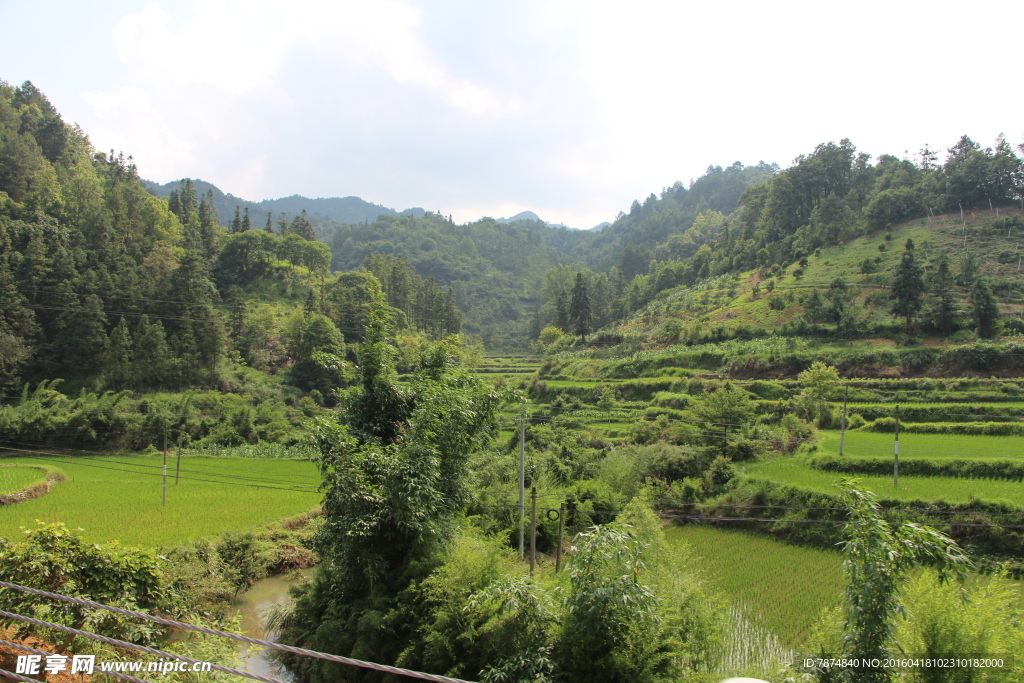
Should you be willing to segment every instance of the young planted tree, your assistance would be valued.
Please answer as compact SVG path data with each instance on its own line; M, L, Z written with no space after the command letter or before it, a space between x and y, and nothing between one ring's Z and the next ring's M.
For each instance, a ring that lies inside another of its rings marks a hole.
M908 239L891 288L889 297L893 302L890 311L894 316L904 318L906 332L910 334L913 318L922 309L925 288L922 270L915 260L913 240Z

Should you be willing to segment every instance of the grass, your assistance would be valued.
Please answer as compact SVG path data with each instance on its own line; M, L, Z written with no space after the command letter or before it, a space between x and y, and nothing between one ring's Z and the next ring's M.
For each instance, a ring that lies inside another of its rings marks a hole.
M667 534L671 543L688 543L700 559L705 573L712 585L727 595L733 603L741 606L747 619L777 635L785 646L793 647L801 646L824 609L838 604L844 583L841 571L842 556L837 552L789 545L756 533L699 526L669 528Z
M10 467L0 467L0 495L12 494L17 493L27 488L45 480L45 472L37 467L15 466Z
M95 543L118 539L124 545L155 548L174 546L195 538L214 536L228 530L242 530L305 512L317 506L322 496L316 491L320 478L312 461L183 457L180 484L174 485L174 458L169 459L167 506L161 505L161 458L129 455L46 459L46 464L58 467L69 479L54 485L46 496L0 508L0 536L12 538L19 534L19 527L32 527L36 521L59 522L84 529L84 538ZM18 465L37 464L34 459L12 458L5 461Z
M1019 482L988 479L962 479L946 477L922 477L900 476L898 488L894 488L892 477L866 476L856 476L862 487L874 492L884 499L899 500L944 501L950 503L965 503L975 499L990 501L1003 501L1019 507L1024 507L1024 489ZM797 460L787 458L756 463L742 468L748 477L766 479L806 489L827 493L835 493L832 483L841 478L851 478L851 475L816 470Z
M901 459L909 458L952 459L1014 459L1024 458L1024 438L1015 436L963 436L932 434L901 433L899 439ZM894 434L864 432L858 431L846 431L843 455L852 457L863 456L886 457L894 454ZM819 436L820 450L830 453L838 453L839 431L820 431Z

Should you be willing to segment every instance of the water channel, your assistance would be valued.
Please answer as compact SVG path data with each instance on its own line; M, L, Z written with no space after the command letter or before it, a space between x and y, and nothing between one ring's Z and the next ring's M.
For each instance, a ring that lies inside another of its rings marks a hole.
M274 641L277 635L266 631L266 622L268 610L274 605L287 606L292 601L288 589L303 580L313 570L305 570L284 575L268 577L255 583L247 590L237 596L232 607L227 613L228 617L241 616L241 625L244 635L254 638ZM259 648L251 649L243 645L239 650L239 663L236 667L250 673L278 678L284 681L292 681L293 677L287 669L270 660L267 651Z

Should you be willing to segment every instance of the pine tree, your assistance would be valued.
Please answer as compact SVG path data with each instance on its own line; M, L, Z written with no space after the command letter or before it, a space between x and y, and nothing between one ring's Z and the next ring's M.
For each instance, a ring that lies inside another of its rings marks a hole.
M243 217L241 223L241 231L247 231L251 229L252 225L249 212L249 208L245 206Z
M273 224L272 219L272 212L268 212L267 220L264 229L266 233L274 234Z
M105 357L105 373L109 384L114 388L122 388L127 384L130 378L130 370L132 338L124 317L122 316L118 324L110 334Z
M938 260L933 282L933 290L938 294L937 299L930 309L930 323L942 334L948 334L956 330L959 308L954 287L954 279L951 271L948 257L943 253Z
M236 205L233 218L230 224L229 229L230 234L236 234L242 230L242 222L240 212L240 207Z
M219 225L219 216L216 207L212 187L202 198L199 205L199 216L201 229L204 235L214 233Z
M889 297L893 302L890 311L893 316L905 318L906 332L910 334L913 317L921 310L925 288L922 270L915 261L913 240L908 239L891 288Z
M306 210L303 210L293 221L290 228L290 233L298 235L308 241L315 241L316 237L312 223L308 220Z
M998 304L992 292L990 284L986 278L978 278L975 282L971 295L976 326L978 336L984 339L990 339L996 336L997 324L1000 314Z
M555 326L564 331L569 328L568 309L565 291L559 291L555 300Z
M580 336L584 344L586 335L590 333L592 324L592 313L587 284L582 273L577 273L571 293L571 301L569 311L569 320L576 334Z
M155 389L166 385L170 359L170 352L162 323L158 320L150 324L148 316L142 315L136 333L134 347L133 380L143 386Z

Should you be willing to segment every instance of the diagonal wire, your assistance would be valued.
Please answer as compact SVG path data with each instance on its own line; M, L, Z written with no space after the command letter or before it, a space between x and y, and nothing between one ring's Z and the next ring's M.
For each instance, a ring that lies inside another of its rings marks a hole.
M421 672L349 658L281 644L153 616L148 614L132 611L78 598L52 593L7 582L0 581L0 586L19 591L143 619L164 625L227 638L253 645L360 667L400 675L432 681L436 683L474 683L466 680ZM109 641L103 637L76 631L63 626L55 625L0 611L0 615L66 631L79 633L87 637ZM272 683L282 683L275 679L270 679L243 672L213 666L217 669ZM112 643L125 647L147 651L143 647L119 641ZM154 651L162 655L192 661L184 657Z
M45 651L29 647L25 645L4 640L0 640L0 644L11 648L25 651L44 656L49 656L52 654ZM115 672L101 670L96 672L101 674L135 683L152 683L143 679ZM0 670L0 675L11 675L6 672ZM36 683L40 683L35 679L27 679L32 680Z

